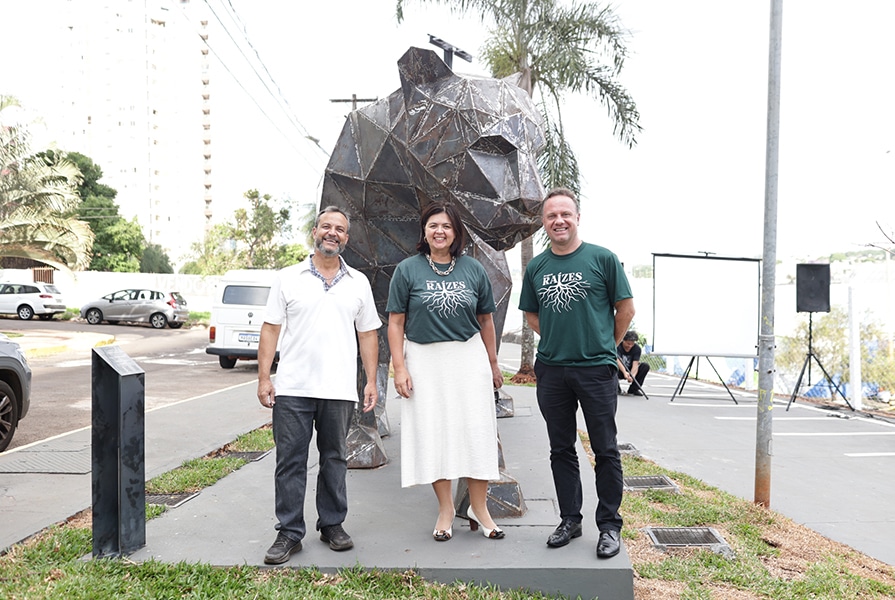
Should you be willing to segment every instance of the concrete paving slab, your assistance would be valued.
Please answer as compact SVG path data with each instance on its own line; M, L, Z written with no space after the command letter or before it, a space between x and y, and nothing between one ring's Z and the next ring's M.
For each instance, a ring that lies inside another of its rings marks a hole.
M416 569L425 579L447 583L461 581L584 598L633 598L633 570L625 550L612 559L600 560L594 555L598 534L594 521L593 470L581 447L579 455L586 495L584 536L561 549L547 548L545 541L559 521L549 464L549 449L533 388L511 387L510 392L517 408L515 417L497 421L509 474L518 480L529 510L524 517L497 519L508 536L503 540L490 540L470 531L466 520L455 519L453 540L439 544L431 538L438 507L430 486L400 487L400 401L391 399L388 410L393 433L383 441L391 462L377 469L348 471L349 515L344 525L355 541L355 549L336 553L319 540L313 528L315 517L316 464L309 472L305 514L310 529L303 543L303 550L292 557L287 567L313 566L325 572L356 566L393 570ZM273 493L274 454L240 469L188 502L147 523L147 546L129 556L133 561L147 560L205 562L215 565L263 565L263 555L276 536Z
M40 472L36 468L26 472L11 472L31 451L44 455L82 453L90 454L91 434L89 427L0 454L0 513L3 517L0 533L0 551L31 536L47 527L59 523L92 505L91 473L65 474ZM145 472L148 479L174 469L185 461L205 455L247 432L270 422L270 411L260 406L255 399L253 382L146 412Z
M889 476L895 465L895 423L863 417L859 413L833 411L797 401L786 411L787 400L775 402L773 416L771 492L770 508L824 535L889 564L895 566L895 504L888 500L895 497L895 479ZM749 501L754 499L757 397L754 393L737 393L738 405L732 402L720 386L702 382L688 382L683 396L670 400L679 378L651 372L645 384L651 400L630 396L621 396L618 410L619 442L633 444L643 456L666 468L689 475Z

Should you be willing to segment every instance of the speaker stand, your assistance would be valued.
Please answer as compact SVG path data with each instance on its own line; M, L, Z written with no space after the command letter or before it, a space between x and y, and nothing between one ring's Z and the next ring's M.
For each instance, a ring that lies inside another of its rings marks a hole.
M835 398L835 392L838 392L851 410L855 410L843 392L839 388L839 384L835 384L818 358L813 352L813 313L809 311L809 328L808 351L804 362L790 399L786 408L787 412L798 394L805 371L808 370L808 385L811 386L811 381L810 364L812 359L817 363L826 378L831 394L831 398Z

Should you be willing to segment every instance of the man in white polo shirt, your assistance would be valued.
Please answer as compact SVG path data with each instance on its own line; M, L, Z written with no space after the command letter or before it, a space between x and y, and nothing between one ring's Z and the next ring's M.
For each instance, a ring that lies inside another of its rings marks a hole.
M316 426L319 457L319 471L316 501L320 539L338 552L354 546L342 525L347 513L346 475L347 471L346 437L357 400L357 361L358 347L366 377L362 408L367 413L377 404L376 372L378 355L377 330L381 325L369 282L363 274L347 265L340 256L348 240L349 218L342 210L331 206L320 211L312 231L316 251L302 263L282 269L271 287L258 349L258 399L263 406L272 408L273 435L276 446L275 502L278 536L265 555L265 564L282 564L299 551L306 529L303 511L305 498L309 445ZM269 375L279 339L280 357L275 388Z

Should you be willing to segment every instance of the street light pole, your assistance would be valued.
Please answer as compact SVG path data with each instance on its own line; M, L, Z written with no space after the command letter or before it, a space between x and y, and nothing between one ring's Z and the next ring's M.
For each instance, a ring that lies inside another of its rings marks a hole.
M352 111L357 109L358 102L362 102L366 103L378 101L378 98L366 98L358 99L356 94L352 94L351 98L345 99L332 99L329 101L336 103L347 102L351 102L352 106Z
M776 259L777 196L779 149L780 91L782 28L782 0L771 0L768 90L765 196L763 260L762 267L762 299L758 354L759 364L759 376L756 437L756 461L754 503L770 508L770 504L773 409L773 389L775 373L775 347L774 324Z

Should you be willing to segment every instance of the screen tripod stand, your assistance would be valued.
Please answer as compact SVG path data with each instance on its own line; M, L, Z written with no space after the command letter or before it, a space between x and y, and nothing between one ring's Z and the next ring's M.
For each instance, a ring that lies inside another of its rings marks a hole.
M838 383L834 383L824 367L813 351L812 341L813 331L812 312L809 312L809 325L808 348L808 353L805 358L802 368L785 411L788 411L792 403L798 394L805 371L808 370L808 385L811 386L811 370L810 363L812 359L817 363L826 378L831 394L831 398L835 398L835 392L838 392L846 403L853 411L855 410L845 395L839 388Z

